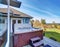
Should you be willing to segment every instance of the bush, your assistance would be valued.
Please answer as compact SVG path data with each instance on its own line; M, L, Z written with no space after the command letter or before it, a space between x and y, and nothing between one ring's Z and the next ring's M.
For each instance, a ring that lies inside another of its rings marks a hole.
M55 38L51 37L49 38L55 41L57 41Z

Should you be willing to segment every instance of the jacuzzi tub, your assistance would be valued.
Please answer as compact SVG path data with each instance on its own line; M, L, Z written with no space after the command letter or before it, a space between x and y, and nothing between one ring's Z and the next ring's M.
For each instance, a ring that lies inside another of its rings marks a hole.
M14 47L23 47L25 45L29 44L29 40L34 37L39 36L42 40L43 38L43 30L41 29L29 28L31 29L20 29L15 31L14 34L14 41L13 39L14 43Z
M29 27L31 28L20 28L16 29L15 27L14 34L18 34L23 33L32 32L42 30L44 29L39 28L35 28Z
M31 24L15 24L14 27L14 34L18 34L23 33L32 32L40 30L43 30L40 28L32 28Z

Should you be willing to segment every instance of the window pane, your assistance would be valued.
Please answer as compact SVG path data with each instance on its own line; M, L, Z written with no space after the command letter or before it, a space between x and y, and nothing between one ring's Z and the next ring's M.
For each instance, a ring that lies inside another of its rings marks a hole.
M30 19L28 18L23 18L23 23L29 23Z
M25 20L25 23L29 23L29 19L27 17Z
M1 19L0 17L0 23L5 23L5 19Z
M18 23L21 23L21 20L18 20Z

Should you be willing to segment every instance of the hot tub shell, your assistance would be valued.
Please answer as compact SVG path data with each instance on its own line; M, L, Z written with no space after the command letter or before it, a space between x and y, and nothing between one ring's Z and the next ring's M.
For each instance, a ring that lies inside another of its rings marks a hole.
M14 47L22 47L28 44L29 44L29 40L34 37L38 37L37 36L41 38L42 40L43 38L43 30L37 30L33 31L24 33L26 32L23 33L15 34L14 35L13 39L14 37ZM22 31L21 30L21 32L22 32Z

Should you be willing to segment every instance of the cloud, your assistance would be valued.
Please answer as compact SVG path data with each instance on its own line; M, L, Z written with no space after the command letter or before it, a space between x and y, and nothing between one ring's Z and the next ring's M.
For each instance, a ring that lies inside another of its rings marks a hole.
M21 5L27 8L30 8L41 12L45 13L49 15L49 17L53 17L56 18L54 17L58 18L59 16L48 11L38 8L35 7L27 4L23 4Z
M17 10L21 10L20 11L32 16L33 17L35 17L32 19L39 19L37 20L45 19L47 23L52 23L52 21L54 21L58 23L60 23L59 21L60 19L59 17L56 17L58 16L51 13L48 11L42 10L29 5L23 4L22 3L22 7ZM50 14L48 16L44 15L42 15L39 13L37 13L29 9L29 8L33 9L33 8L38 11L40 12L41 10L43 13ZM28 9L26 8L29 7ZM51 18L50 16L51 14Z

